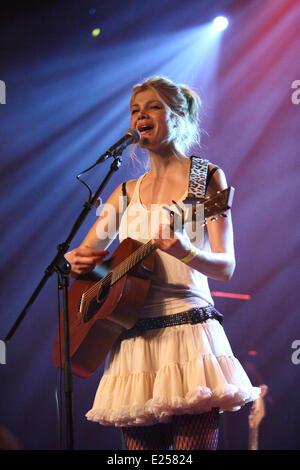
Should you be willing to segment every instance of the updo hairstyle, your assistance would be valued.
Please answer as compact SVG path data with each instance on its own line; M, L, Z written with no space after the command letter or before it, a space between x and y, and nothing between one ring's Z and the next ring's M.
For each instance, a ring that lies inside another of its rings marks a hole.
M174 152L180 154L185 155L193 145L200 145L199 114L201 106L201 102L197 93L187 86L183 84L177 85L167 78L162 76L152 76L142 83L135 85L132 92L131 103L136 94L149 89L153 89L175 117L176 121L176 126L171 137L171 142L174 148Z

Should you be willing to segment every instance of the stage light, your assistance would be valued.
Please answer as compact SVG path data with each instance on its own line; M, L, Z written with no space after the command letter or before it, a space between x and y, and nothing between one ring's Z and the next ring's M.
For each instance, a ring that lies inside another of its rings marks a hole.
M213 27L216 32L218 32L222 31L226 29L229 23L227 18L222 16L217 16L213 21Z
M92 36L95 37L99 36L101 30L99 29L101 28L95 28L92 32Z
M252 295L246 294L230 293L226 292L213 291L211 292L212 296L219 297L236 298L234 299L250 300Z
M257 356L258 354L259 353L255 350L249 350L248 353L249 356Z

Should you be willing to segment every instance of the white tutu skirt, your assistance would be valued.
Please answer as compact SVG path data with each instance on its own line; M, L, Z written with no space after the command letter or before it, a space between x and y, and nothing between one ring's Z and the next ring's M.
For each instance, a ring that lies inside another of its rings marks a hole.
M150 425L171 420L173 414L197 414L207 412L216 407L223 411L235 411L248 402L254 401L260 395L260 388L252 386L246 373L238 360L234 357L229 342L221 325L216 319L210 319L205 322L196 324L187 324L146 331L140 336L117 342L107 358L106 366L97 391L92 408L86 415L87 419L101 424L120 427Z

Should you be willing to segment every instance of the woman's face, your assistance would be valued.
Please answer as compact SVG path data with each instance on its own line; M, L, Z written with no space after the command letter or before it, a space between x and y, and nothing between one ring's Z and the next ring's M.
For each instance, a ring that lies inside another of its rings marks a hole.
M165 149L169 145L171 140L172 130L174 127L171 116L171 112L161 100L153 89L147 89L147 90L139 92L133 98L130 106L131 114L131 127L138 129L141 134L141 138L139 144L140 146L149 150L157 151Z

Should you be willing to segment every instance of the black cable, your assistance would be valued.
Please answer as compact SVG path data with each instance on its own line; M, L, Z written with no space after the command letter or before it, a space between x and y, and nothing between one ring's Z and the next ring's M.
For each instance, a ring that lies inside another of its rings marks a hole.
M90 202L93 196L92 191L88 184L80 178L81 174L80 174L76 176L76 179L84 185L86 186L89 192L89 198L88 202Z

